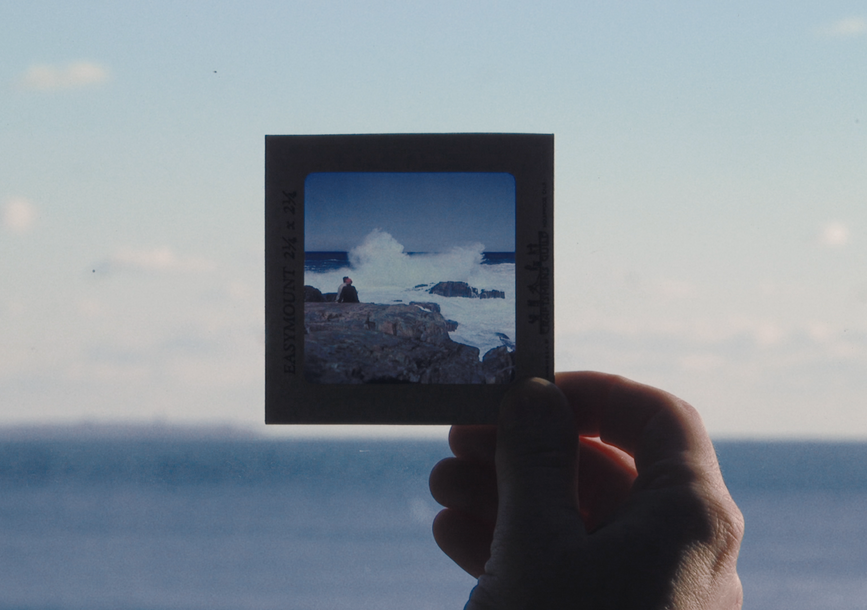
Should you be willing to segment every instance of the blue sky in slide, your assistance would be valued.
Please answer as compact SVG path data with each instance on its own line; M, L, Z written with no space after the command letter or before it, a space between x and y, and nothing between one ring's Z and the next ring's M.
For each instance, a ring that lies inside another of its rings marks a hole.
M556 365L559 370L592 369L616 372L666 389L695 405L715 437L867 438L867 35L867 10L862 2L575 2L501 3L467 0L423 4L391 1L71 2L33 0L0 4L0 376L0 425L55 422L226 423L262 430L264 393L264 135L269 134L519 132L555 134Z
M309 251L348 251L360 244L366 235L377 229L387 232L403 246L406 252L443 252L453 247L481 243L488 252L514 252L515 232L515 179L508 173L332 173L310 174L305 181L305 249Z

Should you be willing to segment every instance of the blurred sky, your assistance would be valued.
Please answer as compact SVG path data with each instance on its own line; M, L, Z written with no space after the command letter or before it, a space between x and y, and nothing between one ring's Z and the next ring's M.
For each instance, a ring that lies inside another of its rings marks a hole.
M528 132L556 134L556 368L614 371L667 389L696 405L714 436L867 437L867 10L862 2L436 2L43 2L0 3L0 422L227 422L262 427L264 394L263 159L265 134L420 132Z
M305 181L305 251L349 251L359 245L369 233L378 229L388 233L409 252L445 252L454 247L465 247L480 243L486 252L515 252L515 178L509 173L341 173L329 172L310 174Z

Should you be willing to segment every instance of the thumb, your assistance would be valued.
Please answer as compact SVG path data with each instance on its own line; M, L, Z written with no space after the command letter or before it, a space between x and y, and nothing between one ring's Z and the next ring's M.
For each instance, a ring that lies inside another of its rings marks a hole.
M576 488L577 456L577 437L572 410L562 392L553 384L541 379L530 379L518 383L506 396L501 404L496 455L498 490L498 514L491 551L491 559L486 566L486 574L495 580L517 586L528 579L540 582L544 573L552 574L553 562L560 563L565 556L573 556L583 540L584 526L579 514Z
M561 390L551 383L537 378L522 381L509 391L501 404L497 440L496 463L498 482L499 512L497 521L531 517L540 518L565 511L577 513L575 478L577 467L577 437L572 410Z

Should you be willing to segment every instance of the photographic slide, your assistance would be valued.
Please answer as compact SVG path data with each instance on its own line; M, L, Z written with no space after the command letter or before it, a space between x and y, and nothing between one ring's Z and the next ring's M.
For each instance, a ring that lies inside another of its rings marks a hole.
M531 375L553 380L553 136L529 134L396 134L329 136L266 136L266 423L365 423L420 424L489 423L497 420L497 405L511 382Z

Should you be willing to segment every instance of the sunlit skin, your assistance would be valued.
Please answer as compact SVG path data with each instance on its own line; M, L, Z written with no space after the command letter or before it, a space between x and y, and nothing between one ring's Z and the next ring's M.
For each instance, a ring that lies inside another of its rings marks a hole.
M471 610L515 608L628 608L729 609L741 607L742 595L736 564L744 523L724 484L711 442L696 411L683 401L661 390L602 373L559 373L555 386L539 379L519 383L502 404L499 426L453 426L448 440L455 457L440 461L430 475L432 496L446 508L434 519L434 537L444 552L479 581L467 607Z

